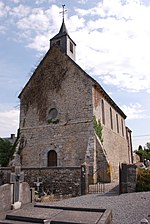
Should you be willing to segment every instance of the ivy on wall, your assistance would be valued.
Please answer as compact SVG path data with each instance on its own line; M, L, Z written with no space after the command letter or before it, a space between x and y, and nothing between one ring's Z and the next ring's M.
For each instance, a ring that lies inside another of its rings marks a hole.
M103 139L102 132L103 128L100 120L99 118L97 122L95 115L93 118L93 124L96 134L99 138L102 143L103 143Z
M61 89L62 84L66 77L67 71L68 71L67 64L67 59L65 59L63 55L58 52L60 51L56 51L51 54L47 55L48 59L46 58L42 61L33 74L31 79L29 83L24 90L21 96L21 100L22 106L24 109L24 114L26 115L29 108L32 106L37 109L37 111L39 115L39 121L45 121L47 117L47 113L49 102L48 100L50 99L49 95L54 93L58 93Z

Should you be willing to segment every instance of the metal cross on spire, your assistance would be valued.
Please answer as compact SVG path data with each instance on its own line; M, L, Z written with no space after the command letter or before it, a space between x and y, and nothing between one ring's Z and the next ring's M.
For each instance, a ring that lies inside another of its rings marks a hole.
M65 4L63 4L62 7L63 8L61 13L60 11L61 14L62 12L62 18L64 21L64 15L67 11L65 8Z

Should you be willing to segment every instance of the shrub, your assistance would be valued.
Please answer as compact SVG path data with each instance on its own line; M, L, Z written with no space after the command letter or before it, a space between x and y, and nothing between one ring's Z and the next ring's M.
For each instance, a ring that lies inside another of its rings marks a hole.
M148 169L139 168L138 171L137 179L136 190L137 192L150 191L150 170Z
M102 144L103 142L103 138L102 133L103 127L102 127L100 119L97 121L95 115L93 118L93 124L95 131L101 142Z

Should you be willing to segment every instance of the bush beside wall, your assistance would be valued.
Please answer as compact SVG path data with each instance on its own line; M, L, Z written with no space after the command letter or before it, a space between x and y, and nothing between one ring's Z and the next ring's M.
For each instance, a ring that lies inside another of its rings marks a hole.
M150 191L150 169L139 168L138 171L137 179L136 190L138 192L146 191Z

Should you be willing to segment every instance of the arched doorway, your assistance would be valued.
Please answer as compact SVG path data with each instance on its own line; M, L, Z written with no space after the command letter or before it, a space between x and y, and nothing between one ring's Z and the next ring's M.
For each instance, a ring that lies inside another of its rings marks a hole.
M50 150L48 153L48 166L57 166L57 154L54 150Z

